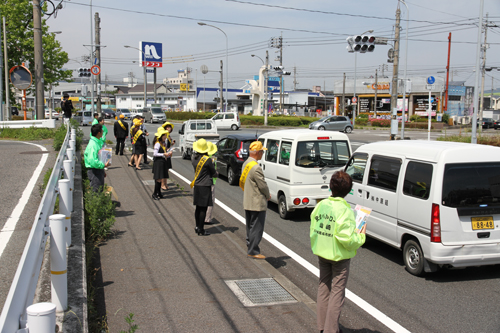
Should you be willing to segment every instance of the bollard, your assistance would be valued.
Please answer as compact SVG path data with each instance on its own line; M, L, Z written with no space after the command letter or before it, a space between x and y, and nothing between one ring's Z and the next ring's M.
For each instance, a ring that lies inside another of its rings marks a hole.
M51 277L51 300L56 306L56 311L59 312L66 311L68 302L67 287L67 271L66 248L66 244L64 231L65 219L66 216L62 214L57 214L49 216L50 224L50 255Z
M54 333L56 330L56 305L52 303L43 302L31 305L26 309L27 315L27 325L30 333Z
M76 151L75 147L76 143L76 141L71 139L70 141L69 139L69 146L72 150L73 148L73 151Z
M72 192L70 187L70 183L71 183L69 179L62 179L58 181L59 190L60 194L59 209L60 214L65 215L65 228L64 226L65 234L65 241L66 247L71 247L71 207L70 205L72 201Z
M74 134L76 137L76 129L71 129L70 135L71 133L72 137Z
M72 162L69 160L64 160L63 163L64 179L65 179L69 180L70 184L70 195L69 202L68 206L70 210L68 211L72 212L73 210L73 201L74 181L74 168L72 168Z
M75 140L76 142L76 134L72 133L71 132L70 139L71 140Z
M72 163L72 167L74 170L75 166L75 158L74 149L70 148L69 147L66 151L66 153L69 161L70 160Z

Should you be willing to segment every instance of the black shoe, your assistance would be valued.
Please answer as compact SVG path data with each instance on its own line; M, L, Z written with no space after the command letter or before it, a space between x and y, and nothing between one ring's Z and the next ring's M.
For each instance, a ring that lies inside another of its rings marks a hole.
M157 195L160 199L164 198L163 194L159 193Z
M209 233L204 230L198 230L197 232L198 236L207 236L211 234Z
M156 194L152 194L152 199L155 200L160 200L160 199Z
M116 152L115 155L118 155L118 152Z
M204 222L205 225L212 225L215 223L212 221L208 222Z
M118 155L122 156L125 154L121 153Z
M151 162L147 161L142 162L147 165L150 164L150 163Z

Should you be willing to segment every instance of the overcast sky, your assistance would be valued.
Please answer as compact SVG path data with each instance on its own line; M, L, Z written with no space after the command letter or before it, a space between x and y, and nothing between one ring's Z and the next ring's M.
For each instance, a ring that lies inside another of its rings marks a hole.
M64 0L62 8L46 21L52 31L63 31L56 36L71 59L65 68L78 69L83 55L89 55L90 36L94 13L98 12L101 20L101 42L103 46L101 58L102 79L120 80L132 72L142 83L144 73L137 63L139 51L123 48L124 44L138 47L139 41L162 42L164 65L158 72L158 82L167 77L176 77L178 69L192 67L199 86L203 85L203 75L199 67L206 64L210 70L219 70L220 60L225 60L226 42L223 33L211 27L199 26L197 21L217 26L227 34L229 49L229 88L240 88L257 74L262 62L251 54L264 58L268 49L271 65L278 65L276 49L270 47L270 38L283 36L283 64L292 74L286 81L286 89L293 89L293 75L296 70L297 88L312 88L315 84L332 91L334 81L341 80L344 72L349 77L354 77L354 55L346 51L346 37L372 30L374 36L393 38L396 12L398 0L313 0L309 1L289 0L278 1L270 0L149 0L145 1L115 0ZM480 0L410 0L405 2L409 9L408 75L444 75L436 72L446 70L448 47L448 33L452 32L451 67L453 80L461 80L473 86ZM500 0L484 0L484 14L489 13L490 25L498 25L488 29L487 67L500 66ZM377 45L373 53L357 54L358 77L368 77L387 64L386 74L392 74L392 64L387 63L387 52L392 46ZM400 76L403 75L405 61L406 7L401 3L401 43ZM500 87L500 71L487 72L485 89L490 90L493 76L495 89ZM215 86L219 79L217 72L205 74L206 87Z

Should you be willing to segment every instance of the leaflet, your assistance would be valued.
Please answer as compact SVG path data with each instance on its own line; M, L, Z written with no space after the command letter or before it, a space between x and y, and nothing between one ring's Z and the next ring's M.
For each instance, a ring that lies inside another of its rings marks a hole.
M372 209L360 205L356 205L354 211L356 218L355 217L356 223L356 228L359 230L365 225L368 217L371 213Z

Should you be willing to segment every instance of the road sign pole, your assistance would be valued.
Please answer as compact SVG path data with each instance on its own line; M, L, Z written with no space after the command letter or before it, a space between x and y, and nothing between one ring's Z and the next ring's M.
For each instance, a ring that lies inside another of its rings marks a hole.
M429 85L428 105L428 141L430 141L431 123L431 112L432 108L431 97L431 85Z

